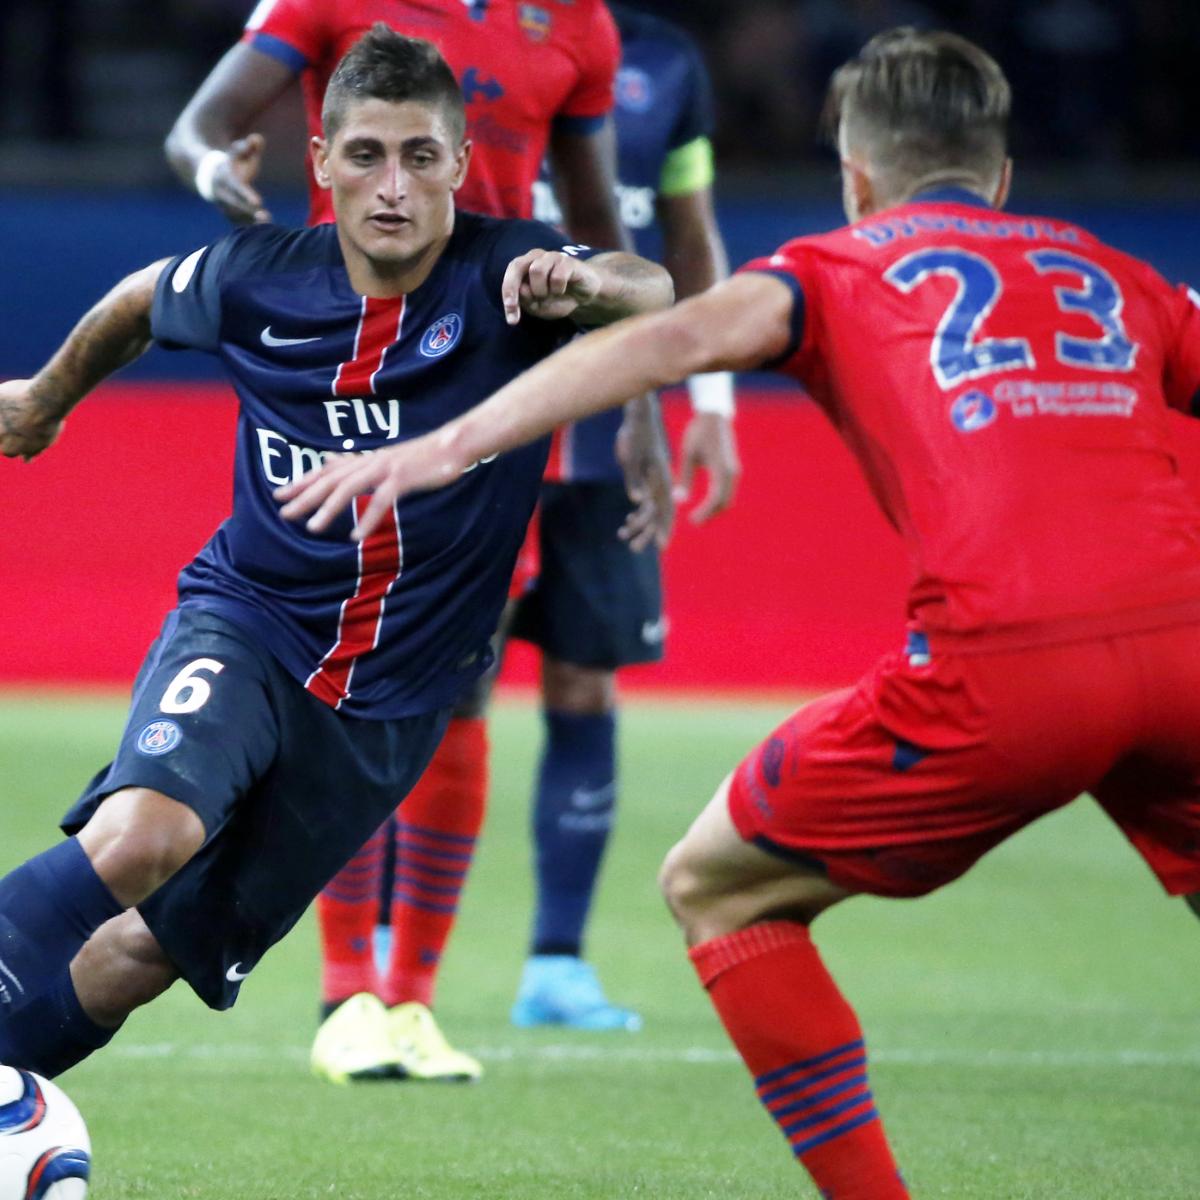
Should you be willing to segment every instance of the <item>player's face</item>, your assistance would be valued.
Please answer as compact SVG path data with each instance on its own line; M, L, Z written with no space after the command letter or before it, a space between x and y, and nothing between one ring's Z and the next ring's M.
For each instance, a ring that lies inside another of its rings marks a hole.
M318 184L330 188L340 237L353 282L356 259L385 276L414 267L438 253L453 228L453 195L465 178L471 145L455 139L442 106L413 101L391 102L371 98L351 106L332 140L313 139L313 163Z

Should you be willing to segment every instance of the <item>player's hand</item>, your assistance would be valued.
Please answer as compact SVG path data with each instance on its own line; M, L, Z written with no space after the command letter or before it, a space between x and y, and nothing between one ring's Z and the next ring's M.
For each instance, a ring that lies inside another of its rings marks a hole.
M647 396L626 404L624 422L617 436L616 454L624 472L626 489L634 507L617 536L629 542L633 550L640 551L654 543L661 551L668 542L674 518L674 504L668 447L656 398Z
M514 325L519 322L522 311L540 319L553 320L567 317L599 295L602 282L600 274L586 262L559 251L534 249L512 260L507 267L502 283L502 300L507 324Z
M692 417L683 435L674 500L681 505L689 500L697 471L702 470L707 473L707 493L689 514L689 521L699 525L728 508L732 503L741 471L732 419L717 413L697 413Z
M50 446L60 434L65 420L36 390L33 380L10 380L0 384L0 455L11 458L19 457L28 462Z
M356 522L351 538L361 542L375 529L397 498L410 492L436 489L454 483L465 467L459 462L451 437L442 432L436 432L366 454L332 456L320 467L275 490L274 498L282 503L281 516L294 521L311 513L305 527L311 532L323 533L341 512L351 509L356 498L371 493L371 500Z
M212 177L212 202L232 221L239 224L262 223L271 221L271 215L265 207L262 197L253 185L260 169L265 140L261 133L252 133L231 144L224 158L218 165Z

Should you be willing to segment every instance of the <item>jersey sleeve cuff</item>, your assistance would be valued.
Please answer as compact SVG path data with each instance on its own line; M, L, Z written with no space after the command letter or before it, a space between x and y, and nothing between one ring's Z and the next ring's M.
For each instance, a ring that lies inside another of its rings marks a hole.
M738 273L759 273L772 276L788 286L793 296L793 304L790 323L791 327L791 336L785 351L778 356L761 364L764 369L773 369L781 366L791 359L801 348L805 330L806 300L802 286L795 276L784 270L779 270L764 266L751 266Z
M308 67L309 63L307 56L290 44L277 36L260 31L250 34L247 40L254 49L271 57L282 63L294 72L299 73Z
M603 127L607 119L607 114L577 116L568 114L559 114L553 118L553 131L580 136L588 136L596 133Z

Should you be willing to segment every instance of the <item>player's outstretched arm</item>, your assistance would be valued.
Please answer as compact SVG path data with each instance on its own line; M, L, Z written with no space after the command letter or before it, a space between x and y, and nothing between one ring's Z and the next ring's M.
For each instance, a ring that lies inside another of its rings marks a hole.
M662 266L627 252L607 252L585 261L559 250L533 249L509 262L500 289L507 323L515 326L523 313L545 320L571 319L584 326L603 325L633 315L655 311L671 305L674 295L670 276Z
M142 354L151 342L151 313L156 283L168 260L164 260L125 278L84 316L52 358L31 380L9 380L0 385L0 455L31 460L54 442L68 413L103 379Z
M430 434L364 456L335 459L275 493L288 520L309 516L308 527L319 533L360 494L375 493L353 536L360 540L371 532L399 495L448 485L476 461L536 440L560 425L624 403L626 397L662 387L700 371L752 369L783 355L792 344L793 292L783 281L767 274L745 274L663 312L644 315L577 339L524 373L474 409Z
M252 125L293 80L294 72L282 62L241 42L223 56L181 113L167 137L164 147L167 159L182 181L238 224L271 220L262 198L253 185L258 172L265 141L260 133L250 132Z

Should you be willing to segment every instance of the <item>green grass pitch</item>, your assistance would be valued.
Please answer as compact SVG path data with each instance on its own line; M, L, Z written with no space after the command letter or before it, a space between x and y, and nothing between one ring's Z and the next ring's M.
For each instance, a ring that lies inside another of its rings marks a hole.
M814 1194L766 1117L691 973L654 887L657 863L727 770L784 712L779 706L632 701L621 724L621 816L605 870L588 950L612 995L645 1013L641 1034L595 1035L513 1030L506 1021L524 949L530 902L526 801L539 734L535 709L510 699L494 713L493 806L440 985L439 1016L454 1040L483 1058L488 1074L479 1086L378 1084L339 1089L309 1078L306 1058L316 1013L314 929L309 919L254 973L233 1013L212 1015L181 985L132 1019L110 1048L63 1079L89 1120L94 1142L93 1200L492 1198L740 1200ZM872 1055L874 1089L914 1195L962 1200L1194 1200L1200 1193L1200 928L1180 902L1170 902L1106 818L1084 800L1014 839L959 883L921 902L854 901L818 922L816 939L863 1021ZM60 811L108 755L123 716L124 701L12 693L0 699L0 870L47 844Z

